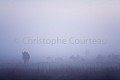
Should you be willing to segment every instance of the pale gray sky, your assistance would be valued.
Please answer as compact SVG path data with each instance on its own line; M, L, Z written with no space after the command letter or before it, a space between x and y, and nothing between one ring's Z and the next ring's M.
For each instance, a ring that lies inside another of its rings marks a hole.
M33 60L37 59L39 62L39 58L49 56L66 56L68 57L73 54L78 54L85 57L84 51L88 48L91 52L91 56L94 56L98 54L108 54L113 52L116 53L120 53L120 42L119 44L120 39L119 35L120 33L120 25L119 20L120 22L120 1L118 0L103 0L99 1L97 0L83 0L77 1L79 0L71 1L66 0L58 1L53 1L55 0L47 1L27 1L29 0L23 1L13 1L15 0L8 1L4 1L0 0L0 37L1 35L0 42L0 48L1 53L0 54L0 58L4 60L12 60L16 59L19 61L21 58L21 52L25 50L29 52L31 55ZM34 38L38 37L41 38L58 38L56 37L68 39L69 37L82 38L103 39L108 40L108 43L104 45L89 45L91 44L85 45L69 45L71 44L63 45L53 45L55 46L47 45L32 44L26 45L28 44L23 44L21 40L25 37ZM15 43L16 38L17 39L18 39L20 43L19 44Z

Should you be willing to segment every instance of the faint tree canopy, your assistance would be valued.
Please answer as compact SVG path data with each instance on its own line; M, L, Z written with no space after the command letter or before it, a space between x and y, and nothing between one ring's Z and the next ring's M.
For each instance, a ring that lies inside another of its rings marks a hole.
M22 53L23 56L22 57L24 61L24 64L28 64L29 62L30 56L28 52L25 51L23 52Z

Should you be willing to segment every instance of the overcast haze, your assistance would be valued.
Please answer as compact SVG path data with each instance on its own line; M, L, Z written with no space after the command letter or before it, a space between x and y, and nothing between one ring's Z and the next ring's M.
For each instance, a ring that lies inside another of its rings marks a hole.
M100 0L102 1L94 0L85 0L81 1L81 0L70 1L66 0L58 1L53 1L55 0L50 1L44 0L46 1L32 1L34 0L29 1L25 0L26 1L16 1L12 0L8 1L0 0L0 58L3 62L7 61L11 61L15 60L19 62L22 60L22 51L27 51L29 52L31 56L31 60L35 61L39 61L42 59L41 58L50 56L53 57L68 57L71 55L80 55L84 57L86 57L85 50L89 50L90 52L89 58L90 57L94 57L99 54L105 55L113 53L118 54L120 54L120 35L119 37L120 31L120 1L118 0ZM68 44L61 44L57 45L57 44L53 45L45 44L24 44L22 40L25 38L26 37L27 37L31 39L37 38L56 39L57 37L61 39L68 39L71 37L73 37L81 39L98 39L105 40L108 42L104 44ZM17 40L18 42L15 41Z

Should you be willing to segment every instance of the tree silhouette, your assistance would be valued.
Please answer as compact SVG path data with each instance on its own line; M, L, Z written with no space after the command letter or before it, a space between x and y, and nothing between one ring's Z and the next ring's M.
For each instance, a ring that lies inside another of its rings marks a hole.
M28 52L24 51L25 52L22 52L24 63L24 64L28 64L29 62L30 56Z

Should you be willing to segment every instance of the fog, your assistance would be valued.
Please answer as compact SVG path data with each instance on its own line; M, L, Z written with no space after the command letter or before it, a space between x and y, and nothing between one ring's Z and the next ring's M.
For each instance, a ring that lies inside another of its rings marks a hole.
M46 61L47 57L50 57L54 59L56 58L60 58L60 57L66 60L72 55L76 56L78 55L86 59L93 59L99 54L106 56L112 53L116 54L120 54L120 42L119 44L120 38L119 39L120 30L120 22L119 24L120 18L120 1L118 0L109 0L104 1L104 0L99 1L95 0L87 0L81 1L83 0L67 1L69 0L53 1L55 0L49 1L45 0L45 1L40 0L32 1L25 0L17 1L9 0L11 1L5 1L1 0L0 3L0 63L3 62L23 62L22 59L22 52L25 51L29 52L30 56L31 56L30 61L31 62L35 62ZM54 40L59 39L58 42L53 42L55 43L43 41L39 42L39 40L44 40ZM85 43L84 42L86 39L89 40L98 40L98 42L94 41L89 41ZM82 40L83 42L75 42L76 39ZM86 50L88 50L90 54L86 54ZM70 42L70 38L72 38L72 42Z

